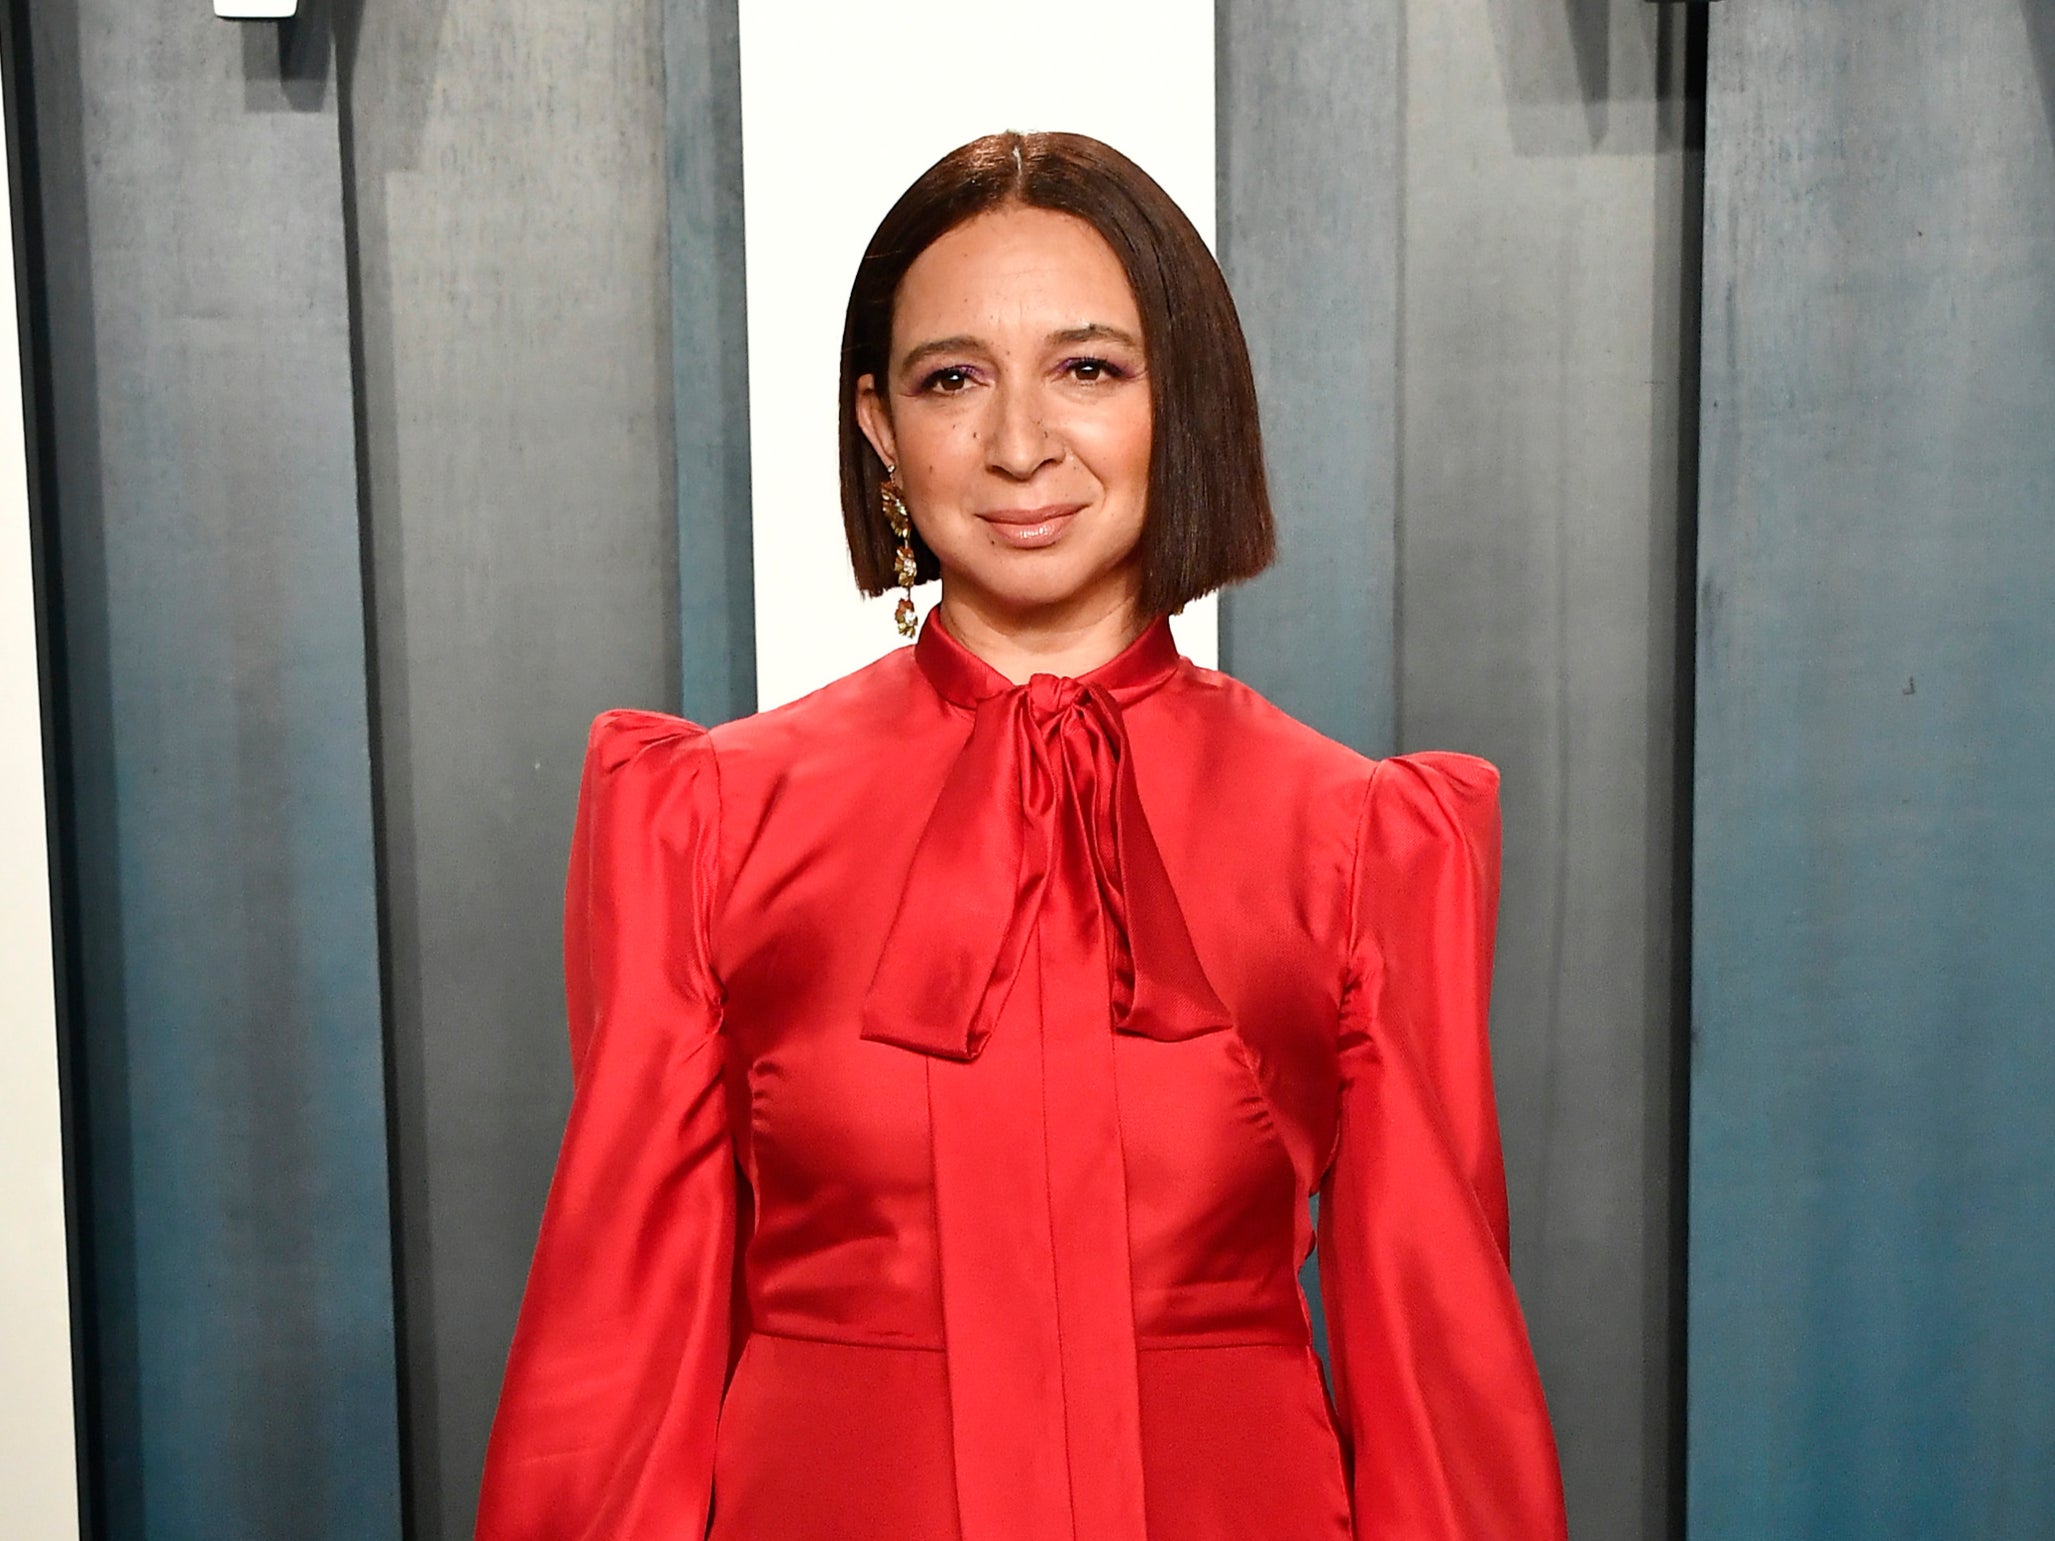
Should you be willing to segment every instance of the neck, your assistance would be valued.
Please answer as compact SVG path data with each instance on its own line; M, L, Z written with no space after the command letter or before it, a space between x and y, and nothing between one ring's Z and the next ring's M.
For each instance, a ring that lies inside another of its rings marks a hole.
M1131 594L1117 594L1097 603L1046 607L1042 613L995 609L953 589L945 577L938 605L950 634L1014 684L1025 684L1034 673L1079 677L1116 656L1145 631L1152 618L1140 612Z

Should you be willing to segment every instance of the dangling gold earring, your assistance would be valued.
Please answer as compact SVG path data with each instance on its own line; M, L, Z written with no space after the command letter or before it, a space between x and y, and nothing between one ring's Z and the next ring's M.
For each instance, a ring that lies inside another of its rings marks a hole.
M881 500L888 522L900 541L895 558L895 579L906 589L895 609L895 620L901 634L909 638L916 635L915 612L912 589L917 573L917 562L910 540L912 525L901 491L896 483L896 466L886 465L886 478L881 488Z

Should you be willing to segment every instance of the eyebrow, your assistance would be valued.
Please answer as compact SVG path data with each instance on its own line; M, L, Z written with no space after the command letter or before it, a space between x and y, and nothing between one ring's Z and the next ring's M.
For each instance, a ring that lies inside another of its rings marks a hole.
M900 360L899 369L902 373L910 371L930 358L951 353L986 350L987 346L981 339L969 334L959 334L922 343L909 350ZM1107 324L1094 322L1078 327L1060 330L1050 334L1048 340L1059 345L1111 340L1140 349L1141 341L1124 329Z

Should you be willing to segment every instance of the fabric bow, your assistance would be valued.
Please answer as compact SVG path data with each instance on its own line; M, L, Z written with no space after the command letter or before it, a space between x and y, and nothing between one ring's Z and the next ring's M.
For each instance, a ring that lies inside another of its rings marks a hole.
M1140 800L1122 709L1112 685L1044 673L978 700L973 730L947 777L918 844L862 1010L862 1036L950 1059L973 1060L986 1043L1016 981L1054 872L1089 873L1094 892L1072 895L1081 907L1095 902L1104 917L1113 1029L1172 1042L1230 1027L1230 1016L1203 970ZM1089 864L1056 862L1057 842L1069 836L1086 842Z
M1119 1032L1177 1041L1228 1028L1232 1021L1201 966L1140 801L1123 709L1172 677L1182 660L1163 616L1112 659L1078 679L1040 672L1018 687L948 633L935 608L914 647L918 666L943 699L976 714L921 834L861 1012L863 1036L918 1052L925 1058L958 1513L963 1541L1147 1541L1146 1500L1130 1241L1115 1052Z

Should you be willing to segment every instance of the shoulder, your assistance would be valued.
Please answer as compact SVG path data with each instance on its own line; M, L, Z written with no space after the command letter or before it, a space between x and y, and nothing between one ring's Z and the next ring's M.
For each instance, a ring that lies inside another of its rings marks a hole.
M1424 750L1377 759L1366 798L1364 814L1366 829L1402 833L1409 829L1437 832L1446 837L1477 839L1488 835L1495 843L1499 826L1500 771L1492 761L1471 753L1443 750Z
M1178 696L1198 718L1206 755L1254 762L1278 787L1296 797L1325 793L1345 799L1359 798L1378 762L1293 716L1245 682L1227 673L1187 662Z
M587 734L586 757L588 767L603 773L614 773L661 745L674 745L673 755L708 751L709 729L683 717L652 710L633 708L611 708L601 711L592 721Z
M610 776L626 771L639 776L702 770L718 777L736 763L789 760L856 739L903 707L912 650L903 647L781 705L708 726L668 712L636 708L609 708L592 719L586 750L587 772Z
M1367 923L1383 930L1394 926L1393 905L1407 916L1406 924L1430 920L1430 894L1464 893L1495 905L1502 853L1498 769L1491 761L1470 753L1430 750L1389 756L1378 760L1365 798L1355 842L1357 928ZM1384 914L1384 921L1373 921L1367 911Z
M810 765L831 769L850 757L874 755L881 739L888 740L904 727L909 709L919 697L913 688L917 676L911 646L902 646L852 671L778 705L716 725L710 732L724 769L740 774L747 784L776 779Z
M707 727L678 715L640 708L611 708L601 711L593 720L587 734L584 777L588 790L626 777L636 779L657 775L701 772L714 776L712 733Z
M697 829L708 837L719 822L720 780L710 729L679 715L637 708L611 708L598 713L589 727L579 789L580 822L616 837L634 828Z
M1275 786L1296 799L1310 799L1344 811L1361 843L1375 843L1382 837L1432 831L1444 842L1497 837L1500 772L1493 762L1472 752L1432 749L1375 758L1326 735L1282 709L1248 684L1217 670L1189 664L1187 694L1207 720L1208 755L1246 756L1260 763Z

